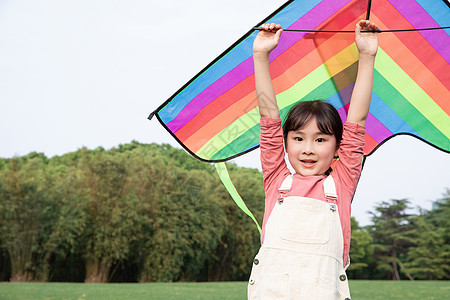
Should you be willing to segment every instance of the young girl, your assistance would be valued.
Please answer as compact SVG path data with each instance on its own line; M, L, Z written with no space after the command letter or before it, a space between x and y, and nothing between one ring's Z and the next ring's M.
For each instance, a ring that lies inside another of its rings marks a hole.
M269 68L269 54L277 45L282 32L281 25L269 24L263 25L254 42L253 48L256 88L261 119L261 158L266 198L261 240L262 245L254 260L248 288L248 299L351 299L345 271L349 264L350 222L350 205L361 172L366 119L368 115L373 85L374 62L378 46L377 33L361 33L361 30L376 31L378 26L367 20L360 20L356 26L355 39L359 54L358 73L347 117L347 122L343 125L336 109L320 100L300 102L292 108L282 128ZM285 150L295 174L291 175L285 161Z

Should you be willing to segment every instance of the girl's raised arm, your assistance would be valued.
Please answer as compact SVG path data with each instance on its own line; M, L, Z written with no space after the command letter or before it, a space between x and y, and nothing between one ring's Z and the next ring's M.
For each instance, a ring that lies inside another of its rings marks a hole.
M261 117L279 118L279 111L271 78L269 66L269 55L272 50L276 48L277 45L282 32L281 25L272 23L273 24L265 24L260 27L265 30L260 30L254 41L253 48L253 54L255 74L255 82L258 104Z
M347 121L365 126L367 117L369 112L373 86L374 68L375 58L378 47L378 38L376 32L365 33L361 33L361 30L375 31L379 29L374 23L367 20L361 20L356 24L355 40L359 53L358 72L357 77L353 91L347 118Z

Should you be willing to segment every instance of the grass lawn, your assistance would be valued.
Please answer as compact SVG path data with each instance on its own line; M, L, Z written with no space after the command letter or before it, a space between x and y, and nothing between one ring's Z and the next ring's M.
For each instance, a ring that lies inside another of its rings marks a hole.
M71 283L13 283L1 282L0 287L0 300L7 300L19 299L24 300L61 300L65 299L84 300L94 300L129 299L137 300L141 299L168 300L195 299L220 299L246 299L247 282L190 283L159 283L137 284L93 284ZM398 282L390 281L372 281L352 280L350 284L352 298L357 300L362 299L379 300L394 299L448 299L450 295L450 281L402 281Z

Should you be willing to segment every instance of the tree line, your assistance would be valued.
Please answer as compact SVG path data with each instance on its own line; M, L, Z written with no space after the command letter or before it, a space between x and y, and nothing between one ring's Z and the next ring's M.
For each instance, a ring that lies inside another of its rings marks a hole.
M199 161L184 152L167 145L132 143L108 150L98 148L94 150L83 149L60 156L49 158L39 152L9 159L0 159L0 280L21 281L122 282L190 281L228 281L248 279L253 257L260 247L259 233L251 220L237 208L220 181L213 166ZM435 203L436 209L429 211L422 210L419 215L407 215L409 202L405 199L379 203L372 214L373 226L361 227L352 218L351 265L348 271L350 278L379 279L450 279L450 191L443 198ZM230 176L247 205L258 220L262 220L264 208L264 192L262 188L262 175L257 169L241 168L229 163Z

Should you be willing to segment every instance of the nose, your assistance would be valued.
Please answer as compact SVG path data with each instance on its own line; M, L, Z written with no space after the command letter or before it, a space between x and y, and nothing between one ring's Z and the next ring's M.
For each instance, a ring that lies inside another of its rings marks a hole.
M303 149L303 154L305 154L309 155L314 153L314 147L313 142L307 141L305 141L303 145L304 146Z

